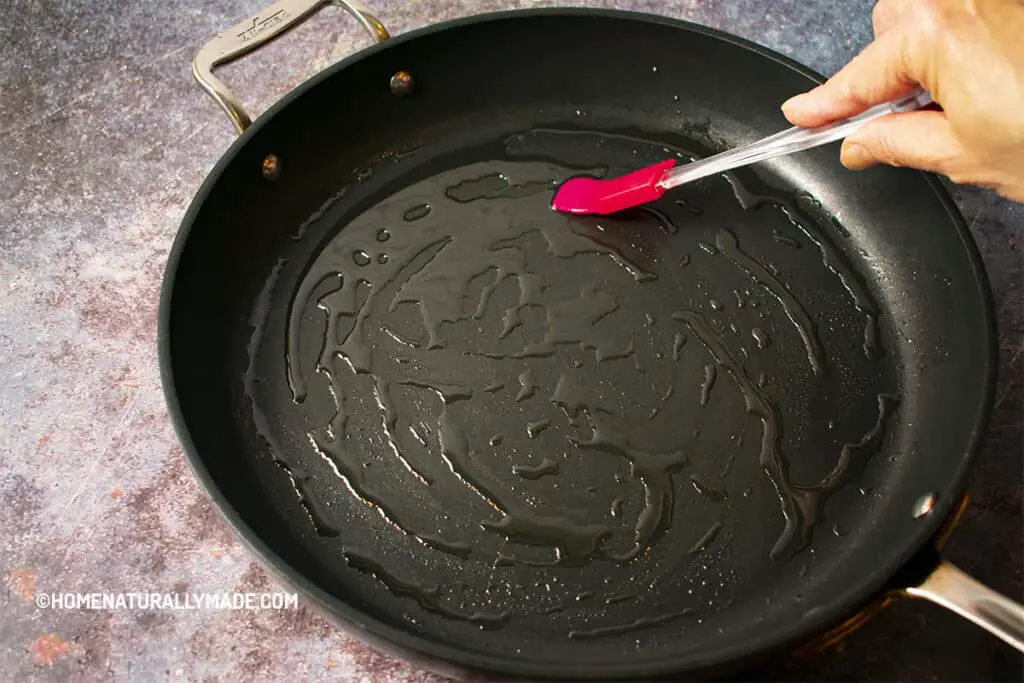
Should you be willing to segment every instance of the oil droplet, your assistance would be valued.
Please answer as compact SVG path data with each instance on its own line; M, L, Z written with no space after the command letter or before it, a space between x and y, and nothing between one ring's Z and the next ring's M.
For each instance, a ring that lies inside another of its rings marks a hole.
M529 422L527 425L527 431L528 435L531 439L536 437L539 433L545 429L551 424L551 420L548 417L540 420Z
M798 249L802 246L799 241L791 237L785 235L776 229L777 230L773 230L772 235L776 242L782 245Z
M674 202L679 207L685 209L694 216L700 216L703 214L703 210L693 204L685 199L679 199Z
M682 332L676 332L673 343L673 349L672 353L673 361L678 361L679 359L681 350L685 343L687 338Z
M359 266L366 266L371 262L371 258L369 254L363 250L355 250L352 256L355 263Z
M531 369L529 367L519 375L518 380L521 387L515 398L518 403L533 396L535 392L535 385Z
M383 253L379 254L377 259L378 263L382 264L386 264L388 262L389 258L388 254L386 253Z
M704 551L715 539L721 530L723 525L720 521L715 521L689 550L689 555L696 555Z
M498 433L489 436L488 443L491 447L495 447L501 444L504 438L502 434Z
M686 608L681 610L651 617L642 617L631 622L590 629L571 629L568 635L570 639L578 639L597 638L602 636L623 634L638 629L664 625L683 616L691 616L695 611L691 608ZM699 617L698 624L702 621Z
M391 236L390 231L386 228L381 228L377 233L376 238L378 242L385 242L389 240Z
M526 479L535 480L547 475L557 474L559 471L559 466L557 462L549 457L545 457L540 464L536 465L526 464L515 464L512 468L513 473Z
M696 475L691 475L689 479L691 484L697 493L715 502L724 502L728 499L726 492L715 489L709 486L705 483Z
M416 221L425 217L431 212L431 206L425 203L409 208L411 209L406 210L403 216L404 220L408 222Z
M656 66L652 66L652 71L653 73L657 73L658 71L658 67Z
M704 370L705 377L701 387L700 398L700 405L703 406L707 405L710 395L711 390L714 384L717 374L717 370L715 366L711 364L706 364Z
M792 294L777 278L778 272L771 263L766 267L756 261L742 250L735 235L726 228L716 234L716 246L726 257L743 270L769 294L781 304L787 316L797 329L804 342L808 360L815 375L823 375L823 360L824 352L815 330L815 324Z
M755 341L759 349L767 348L771 342L770 338L764 331L759 328L752 328L751 334Z
M717 299L711 298L708 303L711 309L715 311L719 311L723 309L722 305Z
M502 627L508 620L511 613L507 611L493 614L479 612L465 613L441 603L441 592L437 586L429 587L401 579L391 574L380 564L366 557L346 551L343 556L348 565L359 571L372 576L385 586L396 597L413 599L424 611L446 618L478 624L481 629L494 629Z

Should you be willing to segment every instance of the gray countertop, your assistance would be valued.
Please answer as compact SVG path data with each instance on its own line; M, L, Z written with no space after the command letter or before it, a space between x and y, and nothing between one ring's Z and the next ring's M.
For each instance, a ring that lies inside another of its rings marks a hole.
M441 680L363 646L307 611L40 609L34 597L43 592L281 591L228 530L189 472L165 411L158 373L155 338L158 292L169 246L192 195L234 137L227 118L192 81L189 59L203 41L262 7L260 0L168 0L158 3L57 2L25 1L10 5L0 26L0 170L0 360L5 376L0 401L0 673L5 680L302 680ZM1022 598L1022 441L1024 330L1021 240L1024 236L1024 209L982 192L957 188L955 194L979 244L993 285L1000 323L1001 377L995 413L972 486L972 501L948 548L949 557L992 587ZM896 604L827 654L785 658L751 676L760 680L1021 680L1020 657L981 630L937 608L911 602ZM667 3L623 0L593 4L673 15L730 31L785 53L821 72L832 73L870 39L870 2L714 0ZM340 14L317 18L271 48L227 70L225 78L252 109L260 111L310 74L369 42L354 21ZM393 33L463 15L505 8L550 4L494 0L377 0L374 8Z

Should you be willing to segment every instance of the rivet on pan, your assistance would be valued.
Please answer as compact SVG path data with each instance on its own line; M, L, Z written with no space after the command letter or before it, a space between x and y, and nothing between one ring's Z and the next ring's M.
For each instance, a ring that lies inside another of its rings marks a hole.
M274 154L270 154L262 161L262 174L264 178L270 181L274 181L279 177L280 171L280 161Z
M397 96L405 96L411 93L413 88L414 83L412 75L408 72L403 70L396 73L391 77L389 86L392 93Z
M932 493L929 493L924 495L915 502L912 511L912 515L914 519L919 519L930 513L934 507L936 502L936 494Z

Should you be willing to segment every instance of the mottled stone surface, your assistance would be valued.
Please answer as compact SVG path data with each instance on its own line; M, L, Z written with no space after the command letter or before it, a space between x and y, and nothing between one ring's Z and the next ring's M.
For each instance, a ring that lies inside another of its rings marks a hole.
M33 596L43 591L271 591L279 589L230 533L189 473L163 406L155 350L157 297L165 258L183 212L200 183L234 136L227 120L190 78L190 57L201 42L261 7L261 0L170 0L158 3L17 1L6 10L0 33L0 325L0 554L0 676L5 680L303 680L441 680L361 646L304 609L280 611L57 611L37 609ZM975 190L955 190L983 252L1000 314L1001 377L997 407L973 486L973 500L948 549L952 559L997 589L1021 598L1022 375L1024 352L1021 240L1024 236L1024 209ZM897 604L826 656L783 659L750 677L761 680L1020 680L1019 657L976 628L927 604ZM622 0L597 4L675 15L738 33L831 74L870 38L870 2L717 0L664 3ZM369 42L352 20L338 16L312 21L277 46L225 71L245 103L258 112L314 71ZM465 14L538 3L492 0L377 0L374 7L394 33Z

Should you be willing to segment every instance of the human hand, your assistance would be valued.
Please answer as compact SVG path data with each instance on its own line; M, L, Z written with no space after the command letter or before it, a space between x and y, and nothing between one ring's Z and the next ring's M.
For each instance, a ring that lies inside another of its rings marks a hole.
M927 89L943 111L926 110L890 115L869 123L844 141L840 161L850 169L862 169L881 163L938 172L954 182L985 186L1012 200L1024 201L1024 3L1019 0L879 0L873 11L875 40L826 83L783 103L783 112L792 124L805 127L820 126L858 113L874 105L905 95L919 84Z

